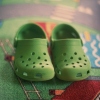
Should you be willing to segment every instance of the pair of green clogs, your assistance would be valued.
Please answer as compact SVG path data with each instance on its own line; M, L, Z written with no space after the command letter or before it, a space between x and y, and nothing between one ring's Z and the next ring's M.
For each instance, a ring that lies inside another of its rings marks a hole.
M37 25L32 23L33 24L27 24L22 26L18 31L15 37L14 44L14 46L16 49L14 64L14 68L16 75L23 79L31 81L44 81L49 80L53 78L55 74L59 79L69 81L75 81L84 79L88 77L91 69L90 62L83 51L82 46L82 42L78 33L74 28L66 24L60 24L55 27L52 32L51 37L51 53L52 51L51 57L52 55L51 60L48 51L48 42L45 33L41 27ZM52 63L51 61L52 58Z

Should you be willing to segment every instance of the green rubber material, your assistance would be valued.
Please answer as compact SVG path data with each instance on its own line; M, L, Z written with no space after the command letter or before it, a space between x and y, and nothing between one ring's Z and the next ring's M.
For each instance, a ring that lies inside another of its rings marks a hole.
M23 79L30 81L44 81L49 80L53 78L55 73L54 70L50 57L48 51L47 42L48 44L45 33L41 27L37 25L32 23L33 24L29 23L31 24L26 24L21 27L16 34L14 41L15 53L14 67L16 75Z
M52 56L52 60L55 70L56 75L59 79L67 81L75 81L82 80L88 77L90 73L91 67L90 61L89 60L85 54L82 48L82 40L81 40L79 35L77 31L72 27L70 25L64 24L60 24L58 25L53 29L51 37L51 48Z

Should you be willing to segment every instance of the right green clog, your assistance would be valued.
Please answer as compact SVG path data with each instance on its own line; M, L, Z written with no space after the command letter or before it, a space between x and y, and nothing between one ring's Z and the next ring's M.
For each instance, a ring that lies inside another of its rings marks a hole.
M55 73L54 74L54 69L49 56L48 51L47 40L45 34L45 33L42 29L42 28L37 25L32 23L33 24L26 24L21 27L18 31L15 37L14 44L15 49L16 47L15 53L14 68L16 75L23 79L31 81L44 81L49 80L53 78Z
M55 70L56 75L59 79L67 81L75 81L82 80L88 77L90 73L91 67L90 61L89 60L85 54L82 48L82 42L78 33L74 28L69 25L65 24L60 24L58 25L53 29L51 37L51 46L52 56L52 60Z

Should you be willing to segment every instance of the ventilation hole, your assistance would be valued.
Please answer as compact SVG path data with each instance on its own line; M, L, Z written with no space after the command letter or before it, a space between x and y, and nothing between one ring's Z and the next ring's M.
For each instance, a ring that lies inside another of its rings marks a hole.
M79 66L82 67L82 65Z
M72 64L74 64L73 62Z
M50 64L45 64L48 65Z
M32 55L35 55L35 52L32 52Z
M91 72L88 70L87 73L88 74Z
M35 66L32 67L35 68Z
M75 68L75 66L72 67Z
M28 75L26 72L23 72L24 77L25 76L29 76Z
M73 57L70 57L70 59L73 59Z
M38 59L42 58L40 57L36 58Z
M38 63L41 65L42 65L42 63Z
M32 63L35 64L35 62Z
M20 58L23 58L23 56L20 56Z
M76 77L82 77L82 73L77 73Z
M77 59L82 60L80 57Z
M42 74L40 73L36 73L34 77L35 78L42 78Z
M30 61L32 59L30 58L27 60Z
M44 68L44 66L40 66L43 68Z
M87 60L84 61L87 62Z
M77 52L74 52L75 55L77 55Z
M29 64L25 65L28 66L28 65Z
M47 59L43 60L46 61L47 61Z
M24 63L24 61L21 62Z
M86 65L86 63L83 64Z
M79 63L78 61L77 63Z
M61 75L61 71L57 71L59 72L57 73Z
M46 53L42 53L45 55L46 55Z
M65 65L68 66L68 64Z
M64 57L66 54L67 53L63 53Z
M67 60L64 60L64 62L67 62Z

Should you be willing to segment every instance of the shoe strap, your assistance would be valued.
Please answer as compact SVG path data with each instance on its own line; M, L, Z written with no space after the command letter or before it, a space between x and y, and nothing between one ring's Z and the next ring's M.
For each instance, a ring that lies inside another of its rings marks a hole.
M17 45L15 46L20 45L18 46L24 45L22 46L27 45L45 45L46 47L47 43L47 40L45 39L36 38L32 39L28 39L20 40L17 41Z
M81 39L61 39L57 40L53 40L52 46L82 46L82 44Z

